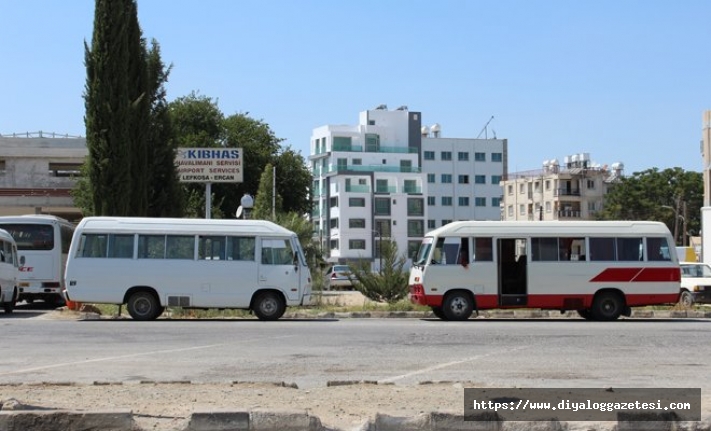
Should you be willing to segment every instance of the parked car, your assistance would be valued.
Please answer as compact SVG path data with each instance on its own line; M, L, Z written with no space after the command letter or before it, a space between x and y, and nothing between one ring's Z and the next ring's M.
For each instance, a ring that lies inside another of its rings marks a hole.
M351 279L353 276L348 265L333 265L326 271L324 278L324 284L325 290L352 290L354 287Z
M679 302L684 305L690 306L694 303L711 303L711 268L708 264L696 262L680 262L681 272L681 288L682 290Z

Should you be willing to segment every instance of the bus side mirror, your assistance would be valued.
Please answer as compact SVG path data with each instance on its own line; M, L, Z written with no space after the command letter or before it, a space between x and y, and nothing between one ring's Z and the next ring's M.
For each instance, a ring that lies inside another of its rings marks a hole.
M294 252L292 262L294 266L295 271L297 271L298 270L299 262L298 256L296 252L295 254Z

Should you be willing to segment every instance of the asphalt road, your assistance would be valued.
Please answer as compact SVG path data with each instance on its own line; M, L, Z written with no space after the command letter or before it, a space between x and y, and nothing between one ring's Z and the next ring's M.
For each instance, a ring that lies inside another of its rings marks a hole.
M701 387L703 391L711 390L711 319L632 319L613 322L593 322L575 319L487 319L453 322L423 319L385 319L281 320L273 323L250 320L161 320L149 322L126 320L49 320L47 310L21 309L11 315L0 314L0 383L180 381L207 382L258 381L297 383L300 388L321 387L329 381L364 380L405 384L427 381L473 382L481 385L505 387Z

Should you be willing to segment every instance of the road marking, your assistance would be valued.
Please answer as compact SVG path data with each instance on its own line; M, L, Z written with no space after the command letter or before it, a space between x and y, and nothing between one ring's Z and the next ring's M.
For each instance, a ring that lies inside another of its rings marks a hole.
M25 373L56 368L108 361L160 354L180 352L195 350L208 349L221 346L229 345L231 343L218 343L220 344L215 344L200 346L195 346L182 348L162 350L115 356L102 358L90 359L79 361L69 362L42 366L0 373L0 376ZM293 337L292 335L282 335L284 336L279 336L241 340L240 343L259 341L262 341L268 339L277 339Z
M497 355L501 353L507 353L526 349L530 346L523 346L515 348L479 355L456 361L449 362L431 366L422 369L399 375L383 379L378 380L378 383L391 383L395 381L404 379L412 376L429 372L448 367L478 360L487 357Z

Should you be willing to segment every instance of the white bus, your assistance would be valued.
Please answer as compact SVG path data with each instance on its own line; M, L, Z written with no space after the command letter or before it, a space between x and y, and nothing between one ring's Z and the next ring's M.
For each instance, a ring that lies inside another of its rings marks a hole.
M445 320L467 320L475 310L499 308L531 308L561 310L576 310L584 319L615 320L621 315L630 316L631 307L676 303L680 294L680 269L672 236L664 223L637 221L523 222L499 221L461 221L448 224L426 234L410 271L409 284L411 302L431 307L436 316Z
M260 320L276 320L282 316L287 306L307 305L311 298L311 278L304 254L297 237L293 232L268 221L250 220L187 219L111 217L86 217L77 225L66 267L66 298L72 302L89 303L126 304L129 314L136 320L152 320L158 318L167 307L180 307L188 309L250 309Z
M7 231L0 229L0 305L3 309L5 313L12 313L19 296L18 283L19 271L16 244L13 238Z
M18 300L30 303L38 299L51 303L61 304L65 301L62 294L63 288L63 275L68 252L74 229L74 225L66 220L55 216L47 215L23 215L19 216L0 216L0 228L9 232L16 242L18 251L20 275Z

